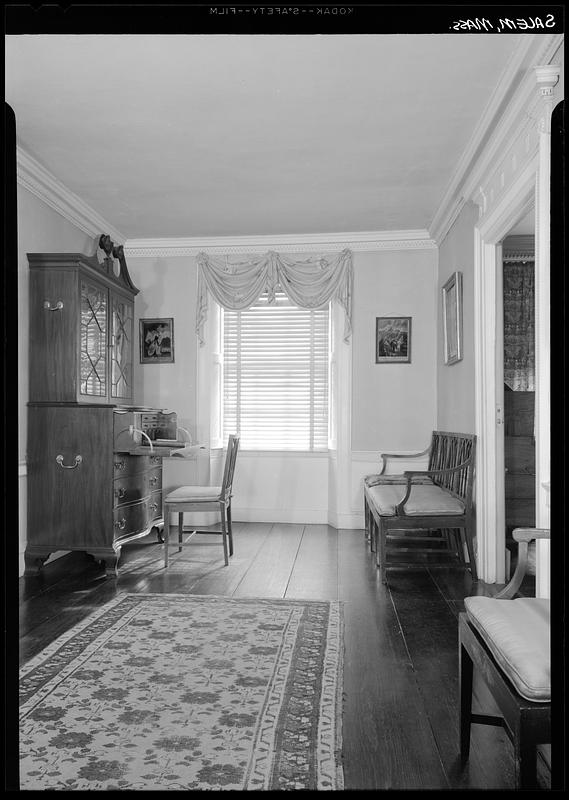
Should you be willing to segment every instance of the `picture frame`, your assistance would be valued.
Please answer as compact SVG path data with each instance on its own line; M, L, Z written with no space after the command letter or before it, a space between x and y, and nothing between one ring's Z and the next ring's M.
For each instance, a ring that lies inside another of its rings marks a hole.
M462 344L462 273L456 270L446 282L442 289L443 311L444 355L445 365L452 365L463 359Z
M150 319L139 319L139 326L140 363L145 364L174 363L174 322L173 318L152 318Z
M388 316L384 317L376 317L375 344L375 363L411 363L411 326L412 318L408 316Z

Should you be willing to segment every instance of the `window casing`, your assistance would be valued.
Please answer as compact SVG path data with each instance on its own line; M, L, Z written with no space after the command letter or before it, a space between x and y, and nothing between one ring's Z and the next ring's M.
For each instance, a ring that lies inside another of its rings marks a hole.
M328 447L329 365L330 321L329 307L317 310L300 308L292 304L283 292L276 292L276 303L270 304L265 294L251 307L243 311L222 310L223 377L222 384L223 439L233 432L241 437L240 448L259 450L325 451Z

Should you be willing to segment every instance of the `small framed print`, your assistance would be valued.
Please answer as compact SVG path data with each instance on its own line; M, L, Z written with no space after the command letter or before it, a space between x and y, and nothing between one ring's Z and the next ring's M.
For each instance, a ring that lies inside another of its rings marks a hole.
M411 317L376 317L375 363L411 363Z
M462 273L457 271L453 273L444 285L442 290L443 308L444 346L444 357L446 365L451 365L461 360L463 356L462 351Z
M140 319L139 324L140 358L140 363L146 364L155 363L174 363L174 343L173 318L158 318L156 319Z

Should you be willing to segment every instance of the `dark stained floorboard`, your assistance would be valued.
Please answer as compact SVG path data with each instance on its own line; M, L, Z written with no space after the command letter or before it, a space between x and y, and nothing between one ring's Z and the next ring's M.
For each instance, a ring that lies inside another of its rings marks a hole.
M457 618L467 594L494 594L498 587L472 584L468 573L453 569L420 568L410 571L389 570L387 586L383 584L361 530L337 530L325 525L290 525L267 523L234 523L235 554L225 568L221 541L216 537L197 537L180 554L172 547L169 569L163 567L164 549L154 533L122 549L118 578L107 578L102 566L83 554L70 554L46 566L40 578L20 578L20 661L24 662L109 600L124 592L187 593L242 597L279 597L338 600L343 604L345 631L343 729L345 789L378 790L442 790L507 789L513 786L511 745L499 729L473 725L471 762L462 770L457 763L458 747ZM483 687L476 685L475 703L487 702Z
M354 789L448 789L449 785L442 767L395 612L388 590L381 583L371 555L365 552L365 546L359 531L341 529L338 533L339 597L344 603L345 647L344 692L345 696L343 732L346 784Z
M458 640L455 614L425 569L388 574L388 582L393 601L417 679L419 690L423 699L440 756L454 789L484 788L492 777L497 775L496 789L506 789L513 784L512 763L508 756L509 742L502 728L485 728L482 732L479 726L472 726L471 753L467 768L463 769L460 764L458 742L460 738L457 711L459 700L458 669Z

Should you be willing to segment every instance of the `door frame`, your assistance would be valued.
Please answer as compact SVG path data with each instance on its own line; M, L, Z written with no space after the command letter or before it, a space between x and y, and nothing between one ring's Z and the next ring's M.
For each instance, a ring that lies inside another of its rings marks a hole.
M474 232L475 430L478 436L476 490L478 563L480 579L490 583L505 581L505 519L503 414L503 382L498 386L498 368L496 355L498 306L497 266L501 256L500 242L514 224L528 212L533 202L535 210L535 381L536 527L549 527L550 437L550 264L551 116L556 100L554 88L559 82L560 66L547 63L528 72L519 103L501 132L483 171L478 177L474 200L480 205L480 218ZM536 596L548 598L550 591L549 541L539 541L536 548ZM538 92L532 96L532 76Z
M487 583L505 583L506 554L505 539L505 498L503 356L497 344L503 341L501 255L501 242L515 224L535 206L536 192L536 162L532 161L499 203L475 228L474 286L475 368L475 431L477 435L477 473L476 477L478 566L480 577Z

